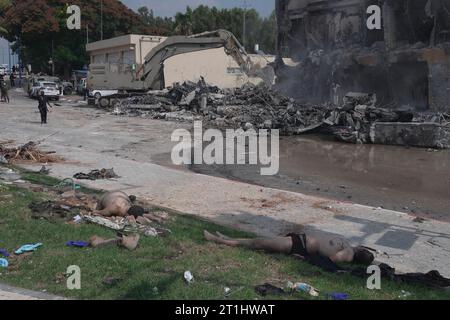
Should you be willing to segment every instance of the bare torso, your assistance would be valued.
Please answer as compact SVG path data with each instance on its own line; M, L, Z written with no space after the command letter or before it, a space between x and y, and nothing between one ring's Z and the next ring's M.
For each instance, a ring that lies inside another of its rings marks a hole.
M103 216L126 216L128 211L132 205L132 204L128 195L122 192L110 192L103 195L98 204L96 214L99 214Z
M318 254L322 256L328 257L332 260L336 262L351 262L353 259L353 248L349 242L349 241L342 237L332 234L324 232L314 231L306 231L305 233L307 241L307 250L309 254Z

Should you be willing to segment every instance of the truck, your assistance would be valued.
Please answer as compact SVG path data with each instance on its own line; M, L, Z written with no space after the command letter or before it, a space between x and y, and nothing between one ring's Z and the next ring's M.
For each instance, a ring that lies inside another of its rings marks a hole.
M238 64L244 73L250 76L258 76L250 59L244 48L232 33L226 30L221 29L216 31L206 32L190 36L173 36L168 38L163 42L151 50L145 58L144 63L139 68L134 65L113 65L106 63L91 64L89 68L89 72L87 80L87 87L90 92L96 91L114 93L107 96L96 95L95 100L101 107L108 107L113 99L118 99L128 97L135 95L141 95L153 90L161 90L165 88L164 69L164 62L171 57L182 54L223 47L226 53L231 56Z

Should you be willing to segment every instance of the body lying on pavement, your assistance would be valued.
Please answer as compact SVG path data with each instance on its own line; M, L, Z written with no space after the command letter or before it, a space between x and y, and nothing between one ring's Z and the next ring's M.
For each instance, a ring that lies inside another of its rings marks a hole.
M204 235L207 240L226 245L236 247L244 247L253 250L261 250L276 253L281 253L298 256L304 259L315 255L328 258L334 263L347 262L352 262L360 264L369 265L373 262L374 256L370 251L363 247L359 246L354 247L344 238L332 234L317 232L319 231L290 234L285 237L245 239L239 239L231 238L219 233L214 235L205 230Z

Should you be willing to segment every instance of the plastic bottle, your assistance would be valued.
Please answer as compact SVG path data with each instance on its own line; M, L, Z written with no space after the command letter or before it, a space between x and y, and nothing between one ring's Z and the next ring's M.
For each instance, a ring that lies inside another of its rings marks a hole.
M293 290L295 290L299 292L303 292L315 297L319 296L319 291L313 287L308 284L304 283L296 283L294 284L289 282L288 285L289 288Z

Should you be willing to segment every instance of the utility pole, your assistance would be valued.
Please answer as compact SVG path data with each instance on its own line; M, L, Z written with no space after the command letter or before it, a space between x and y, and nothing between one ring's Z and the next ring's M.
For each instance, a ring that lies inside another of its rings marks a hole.
M11 73L12 71L11 56L11 46L8 40L8 49L9 65L9 69Z
M90 43L89 42L89 27L87 23L86 25L86 44Z
M101 35L101 40L103 40L103 0L101 0L101 29L100 27L101 31L100 29Z
M244 4L243 21L243 46L245 49L246 43L246 18L247 4L247 0L244 0Z

